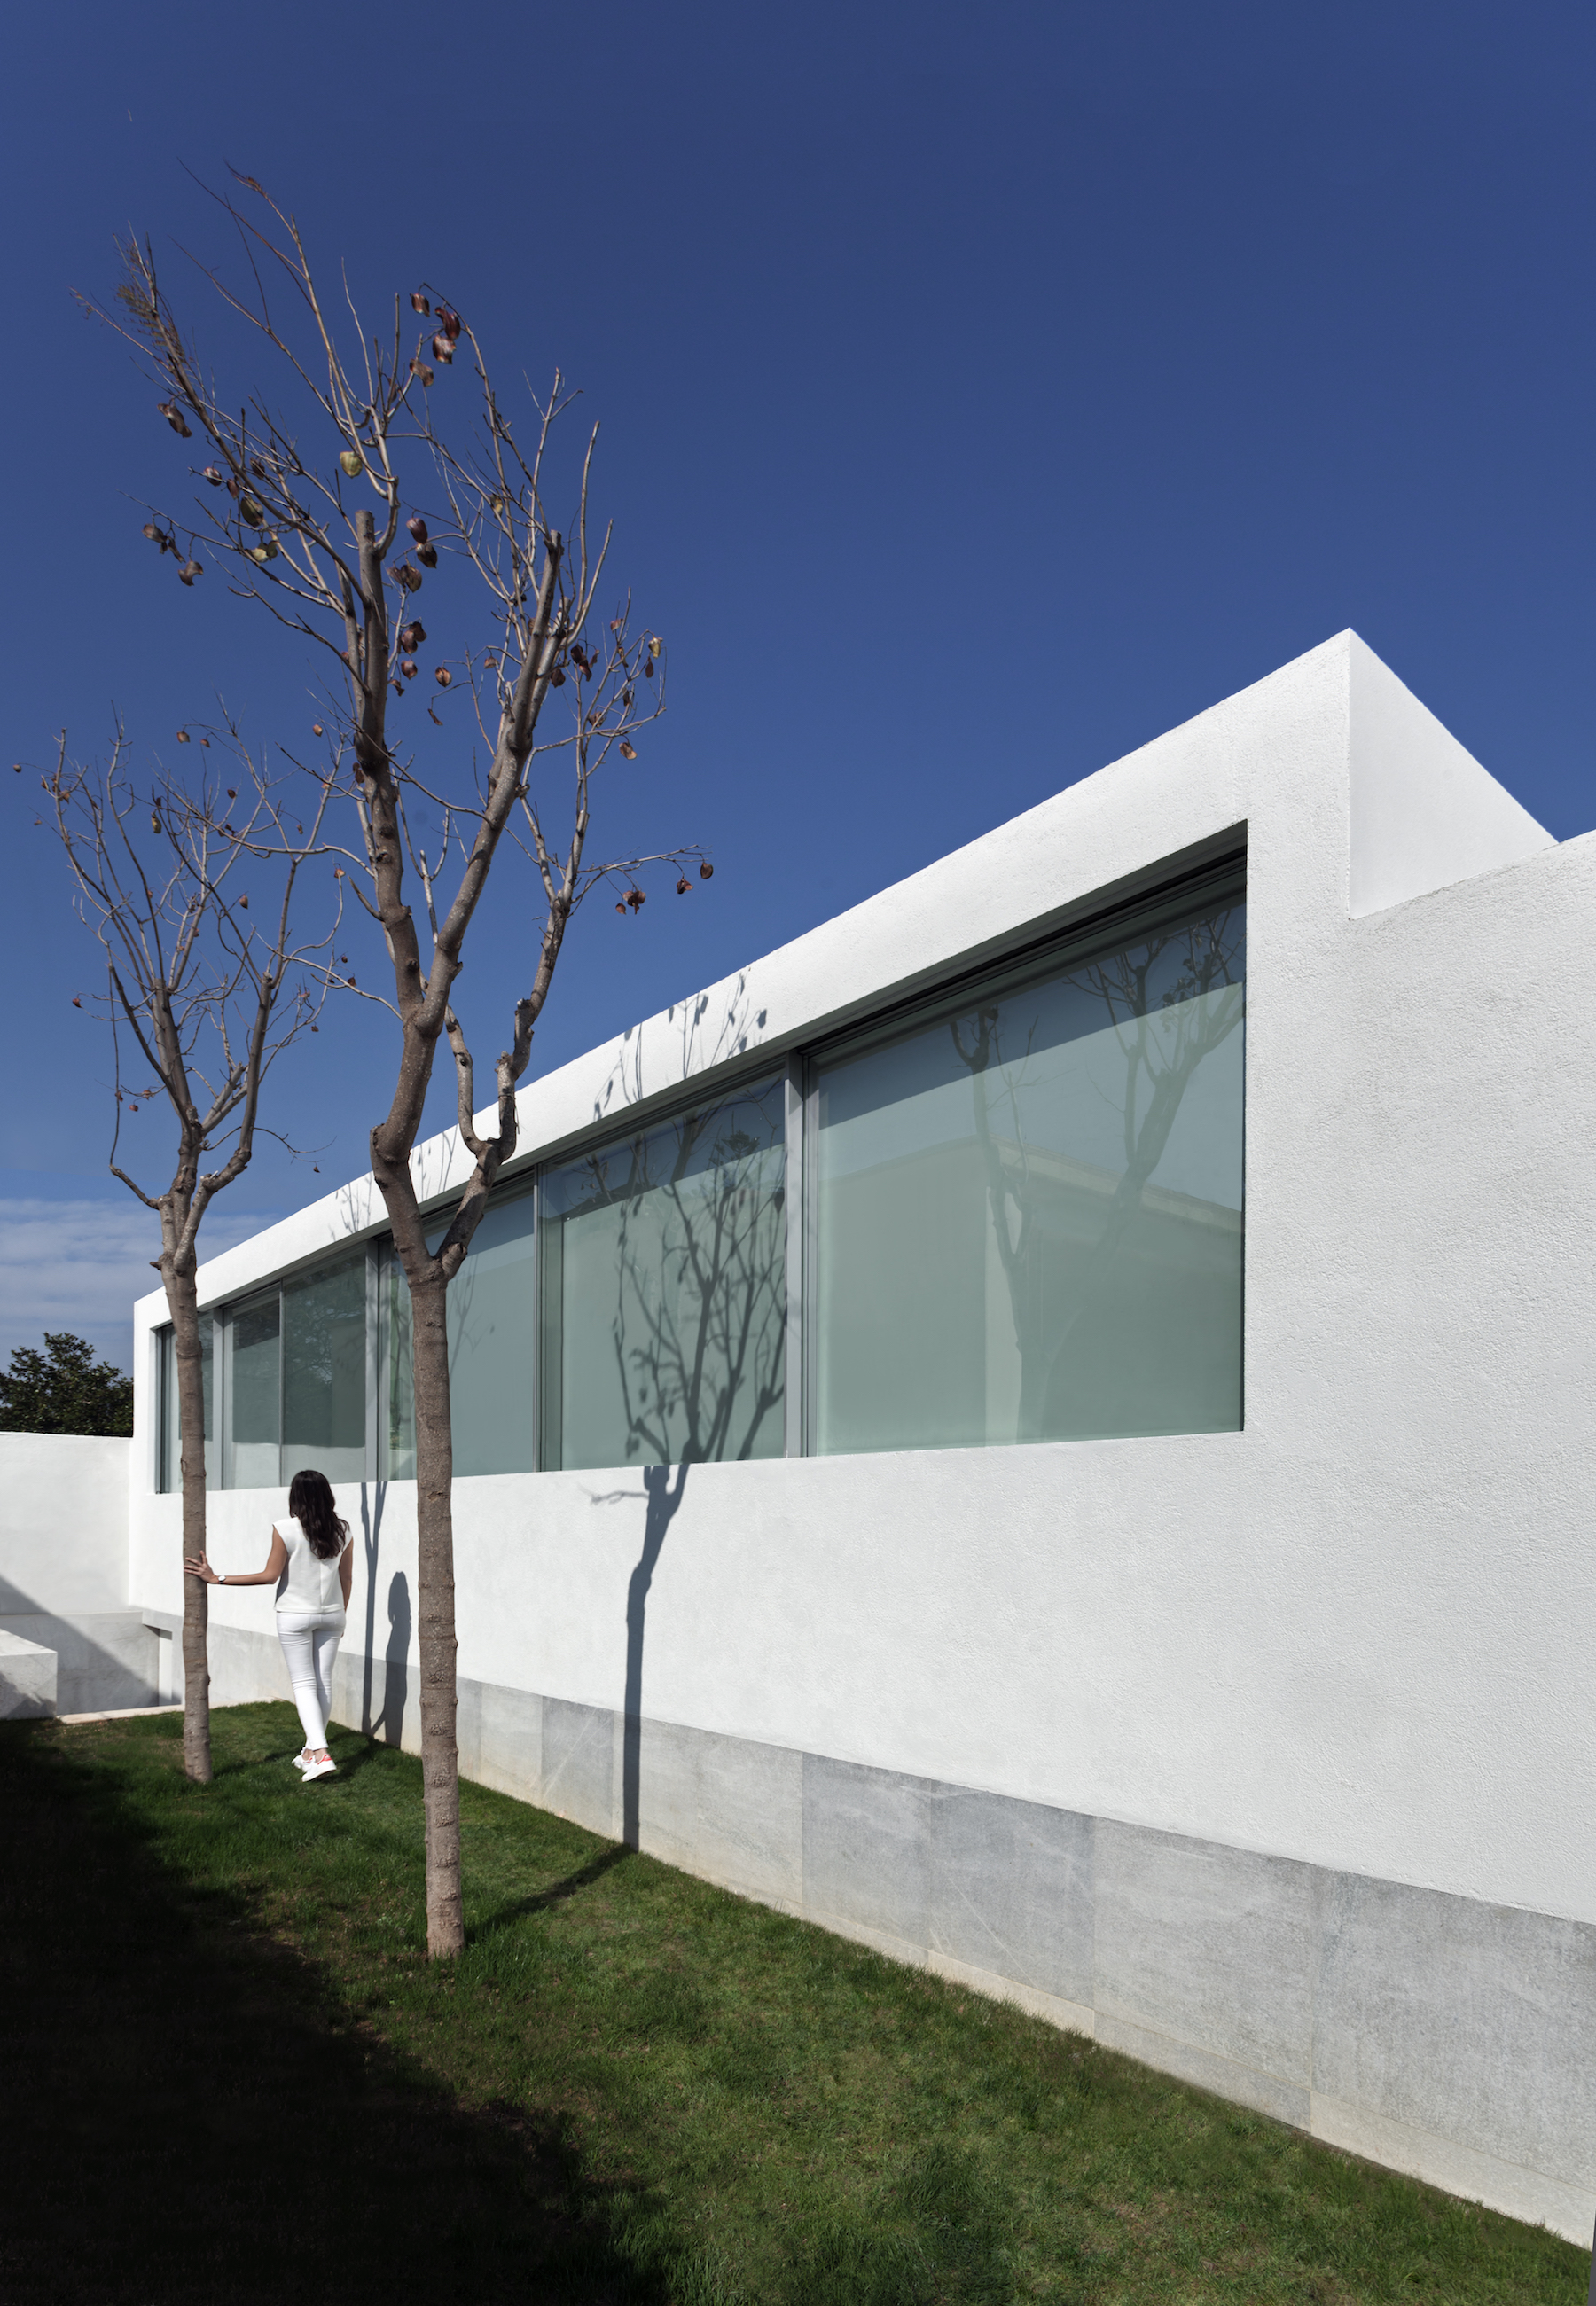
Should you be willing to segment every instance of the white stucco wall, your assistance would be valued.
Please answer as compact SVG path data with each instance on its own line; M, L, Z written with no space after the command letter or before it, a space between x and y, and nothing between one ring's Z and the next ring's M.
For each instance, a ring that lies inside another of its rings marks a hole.
M1554 845L1551 837L1467 752L1455 738L1365 647L1353 646L1347 661L1352 714L1358 734L1350 762L1348 909L1355 918L1387 909L1415 895L1492 870Z
M644 1714L1583 1920L1596 1920L1596 1753L1580 1694L1592 1645L1589 1588L1596 1039L1583 977L1596 922L1596 838L1555 846L1350 634L525 1093L525 1157L749 1048L783 1046L1241 824L1249 842L1245 1430L1242 1433L692 1467L647 1600ZM615 1708L625 1675L627 1588L644 1539L643 1475L636 1469L460 1482L456 1507L461 1674ZM380 1200L364 1179L206 1267L209 1301L381 1224ZM141 1382L132 1509L134 1593L149 1605L178 1607L176 1499L149 1494L149 1388ZM221 1565L257 1566L280 1492L212 1497L212 1555ZM395 1483L383 1500L372 1645L382 1653L393 1573L414 1582L413 1488ZM218 1621L268 1627L269 1603L238 1593L216 1601ZM429 1190L460 1174L450 1138L418 1157ZM159 1302L139 1307L139 1378ZM365 1623L363 1561L351 1624Z
M124 1610L129 1605L129 1440L123 1439L0 1432L0 1617L40 1612L67 1618Z

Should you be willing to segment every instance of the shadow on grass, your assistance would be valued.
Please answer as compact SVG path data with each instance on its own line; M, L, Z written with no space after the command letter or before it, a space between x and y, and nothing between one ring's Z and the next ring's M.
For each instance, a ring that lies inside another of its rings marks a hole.
M391 1750L383 1740L364 1734L349 1732L335 1723L329 1723L327 1732L329 1748L337 1765L337 1778L346 1784ZM328 1783L331 1781L314 1781L305 1791L314 1798L317 1783ZM252 1761L238 1766L253 1769L260 1765Z
M6 2209L0 2224L0 2294L10 2306L177 2306L296 2301L306 2306L393 2306L409 2295L434 2301L663 2301L665 2289L616 2250L608 2194L583 2174L560 2122L536 2122L515 2105L466 2111L337 2004L311 1962L253 1932L233 1900L185 1898L116 1810L103 1783L50 1733L6 1724L0 1736L0 2026L6 2072L0 2092L0 2159Z
M600 1881L616 1866L634 1858L636 1852L624 1844L612 1846L602 1850L580 1868L542 1890L508 1903L467 1931L471 1943L479 1944L525 1917L554 1909Z

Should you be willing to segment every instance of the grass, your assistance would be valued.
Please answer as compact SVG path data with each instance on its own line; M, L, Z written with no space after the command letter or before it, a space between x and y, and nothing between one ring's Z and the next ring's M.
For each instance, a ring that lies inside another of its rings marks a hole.
M175 1718L0 1730L0 2032L8 2074L0 2093L0 2294L10 2306L172 2306L628 2301L660 2306L907 2306L1037 2299L1092 2306L1387 2301L1583 2304L1590 2260L1569 2244L1340 2155L1080 2040L710 1887L503 1797L463 1788L469 1950L452 1969L423 1960L420 1768L413 1759L335 1732L339 1777L303 1789L286 1761L300 1739L290 1709L262 1704L218 1713L214 1786L183 1781Z

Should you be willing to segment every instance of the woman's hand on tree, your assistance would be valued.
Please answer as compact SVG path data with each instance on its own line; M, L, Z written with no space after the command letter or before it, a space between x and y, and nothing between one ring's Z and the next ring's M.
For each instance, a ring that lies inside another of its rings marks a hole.
M199 1557L184 1557L184 1567L186 1571L201 1578L203 1583L220 1583L219 1578L209 1564L206 1554L202 1552Z

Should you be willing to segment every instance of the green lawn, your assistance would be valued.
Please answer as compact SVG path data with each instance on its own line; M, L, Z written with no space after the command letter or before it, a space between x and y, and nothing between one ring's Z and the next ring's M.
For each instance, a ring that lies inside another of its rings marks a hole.
M415 1761L337 1732L338 1778L304 1789L287 1763L301 1733L288 1707L260 1705L216 1716L217 1782L199 1790L182 1779L175 1718L0 1730L0 2299L146 2306L594 2300L888 2306L916 2301L1273 2302L1584 2302L1589 2259L1568 2244L1364 2165L1048 2027L715 1890L501 1796L463 1788L469 1952L452 1970L422 1959L421 1783Z

